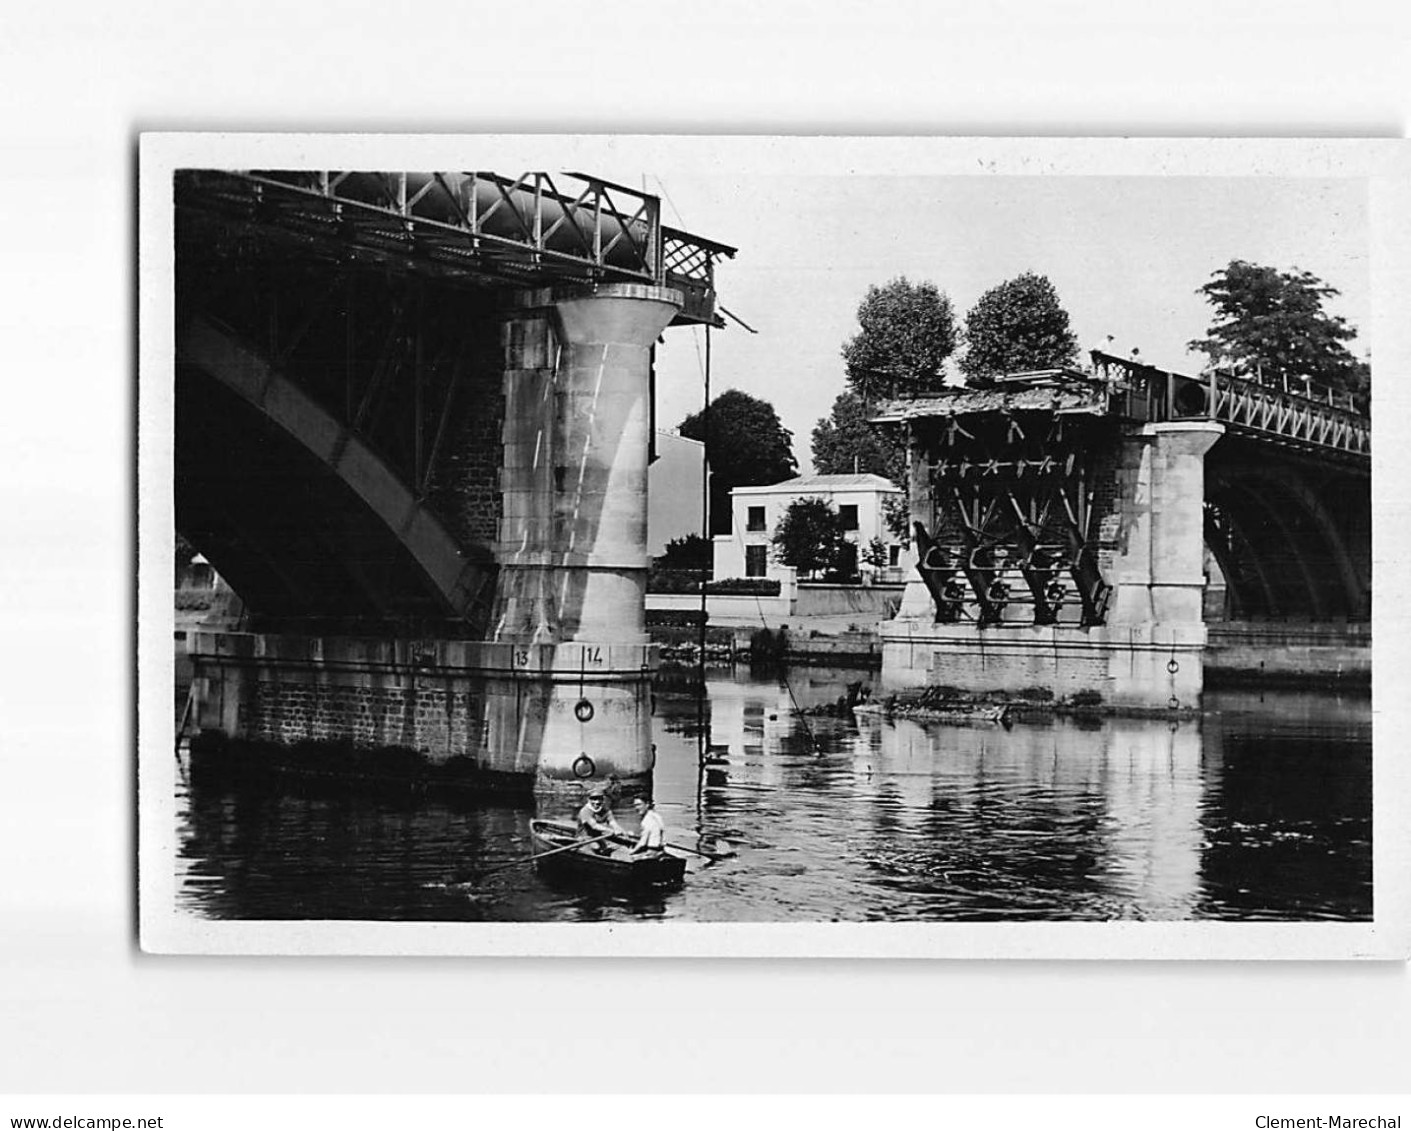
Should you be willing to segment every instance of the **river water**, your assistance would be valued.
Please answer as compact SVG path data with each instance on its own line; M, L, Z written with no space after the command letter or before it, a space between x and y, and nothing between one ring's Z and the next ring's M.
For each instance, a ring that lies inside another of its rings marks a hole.
M869 673L795 667L785 680L741 667L710 672L704 714L718 763L698 771L699 705L689 693L657 692L655 796L672 842L722 853L716 863L693 857L682 889L641 898L551 888L530 866L485 872L533 853L527 826L534 809L444 797L386 797L179 787L178 908L201 917L255 919L598 921L661 919L695 922L745 921L1368 920L1372 912L1370 700L1313 691L1209 692L1203 718L1186 720L1070 719L955 725L802 717L791 708L829 702ZM561 804L542 815L568 815Z

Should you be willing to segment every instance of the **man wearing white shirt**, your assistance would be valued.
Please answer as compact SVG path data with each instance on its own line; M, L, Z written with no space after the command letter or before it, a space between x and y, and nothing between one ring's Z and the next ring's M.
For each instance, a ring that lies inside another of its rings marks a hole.
M639 839L632 850L632 855L644 855L657 856L663 854L665 845L665 834L664 823L657 812L651 799L639 796L632 801L640 823Z

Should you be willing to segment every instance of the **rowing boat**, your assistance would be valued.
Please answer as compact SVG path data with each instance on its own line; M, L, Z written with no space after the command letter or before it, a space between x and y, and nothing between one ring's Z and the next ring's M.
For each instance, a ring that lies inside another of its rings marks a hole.
M629 837L615 838L605 843L613 846L612 854L600 854L593 845L571 848L579 839L574 824L566 822L536 819L530 821L530 831L537 853L564 849L537 861L536 865L543 875L570 883L635 890L672 887L683 882L686 860L670 854L630 856L624 848L631 843Z

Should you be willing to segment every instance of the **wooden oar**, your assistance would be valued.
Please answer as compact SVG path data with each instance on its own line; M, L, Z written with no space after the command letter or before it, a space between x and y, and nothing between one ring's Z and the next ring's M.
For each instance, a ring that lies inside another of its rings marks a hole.
M691 848L683 845L672 843L665 843L664 847L695 854L704 857L712 862L716 862L730 858L727 856L714 854Z
M729 856L713 854L679 844L664 842L662 848L670 848L704 857L712 862L717 862L729 858ZM613 834L620 843L629 846L635 845L637 838L629 833Z
M731 858L735 853L723 854L715 854L692 848L679 844L664 841L663 848L669 848L703 857L712 862L717 862ZM625 832L608 834L625 846L635 846L637 838L633 834Z
M732 852L728 854L715 854L692 848L679 844L664 841L663 848L669 848L703 857L712 862L717 862L728 859L735 854ZM617 834L619 841L626 845L635 845L637 838L629 833Z
M496 866L478 874L481 878L502 870L523 865L565 852L592 845L619 835L614 833L609 833L589 840L579 841L509 863Z

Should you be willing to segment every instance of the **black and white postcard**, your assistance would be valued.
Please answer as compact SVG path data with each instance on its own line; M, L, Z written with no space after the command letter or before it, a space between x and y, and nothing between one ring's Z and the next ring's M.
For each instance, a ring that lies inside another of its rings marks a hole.
M1385 367L1411 264L1411 152L1404 141L395 136L146 134L139 167L139 785L141 946L161 953L1203 958L1406 958L1409 949L1403 597L1393 582L1406 515L1397 494L1406 393Z

